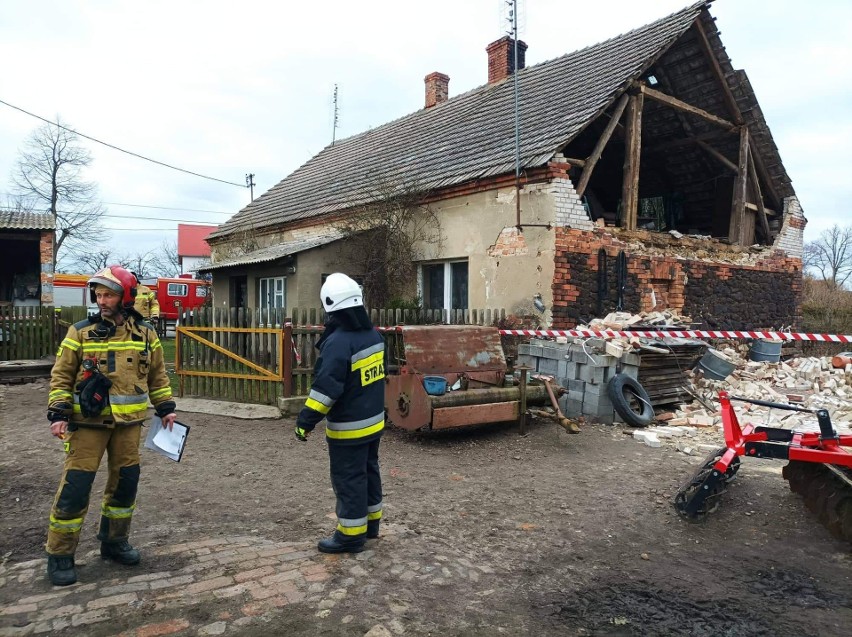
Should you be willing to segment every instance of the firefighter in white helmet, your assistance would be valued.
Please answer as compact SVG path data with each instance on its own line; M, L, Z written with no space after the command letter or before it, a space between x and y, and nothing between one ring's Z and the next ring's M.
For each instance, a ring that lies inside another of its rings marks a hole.
M378 538L383 502L378 455L380 438L385 425L384 414L385 340L373 327L364 307L361 289L354 280L342 273L332 273L321 287L321 302L327 314L324 333L317 344L320 354L314 370L314 379L306 404L299 414L295 430L296 437L303 442L322 419L326 419L326 437L329 450L332 486L336 495L337 528L331 537L319 540L318 550L325 553L362 552L367 538Z
M140 562L139 552L128 543L130 523L135 507L140 468L139 444L141 427L150 401L164 426L172 427L176 416L169 380L166 374L162 347L153 326L143 320L133 309L137 281L134 275L120 266L110 266L96 273L88 282L91 300L97 303L100 312L71 326L59 347L51 376L48 410L51 434L63 440L66 455L62 478L51 509L46 548L48 556L47 575L54 585L72 585L77 578L74 556L89 503L90 492L102 456L107 452L109 471L104 491L98 537L101 542L101 556L127 566Z

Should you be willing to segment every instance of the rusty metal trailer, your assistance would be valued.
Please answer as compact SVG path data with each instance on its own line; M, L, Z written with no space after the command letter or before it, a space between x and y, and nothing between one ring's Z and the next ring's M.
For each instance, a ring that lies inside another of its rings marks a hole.
M388 344L388 365L386 371L385 402L388 419L396 426L409 431L447 429L478 424L517 421L523 426L527 404L545 404L550 401L546 385L527 384L524 376L518 385L507 379L508 366L502 347L498 330L494 327L472 326L435 325L431 326L400 326L386 336ZM442 395L431 395L424 386L424 378L437 376L445 379L448 390Z

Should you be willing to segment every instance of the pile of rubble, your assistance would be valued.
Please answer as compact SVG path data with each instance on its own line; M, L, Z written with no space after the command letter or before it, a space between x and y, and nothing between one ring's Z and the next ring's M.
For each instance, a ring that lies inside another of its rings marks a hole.
M634 437L652 446L659 446L659 440L671 439L679 450L689 453L699 448L699 444L710 439L721 442L723 436L718 393L723 390L734 396L793 405L813 410L824 408L828 410L835 429L840 433L852 433L852 364L834 369L831 357L802 357L779 363L750 361L747 357L749 344L739 343L718 349L736 367L725 380L715 380L705 377L698 368L687 373L690 383L689 390L696 400L690 404L680 404L677 409L657 414L656 419L661 425L636 432ZM819 431L815 414L774 409L738 401L735 406L740 424L750 423L801 431Z

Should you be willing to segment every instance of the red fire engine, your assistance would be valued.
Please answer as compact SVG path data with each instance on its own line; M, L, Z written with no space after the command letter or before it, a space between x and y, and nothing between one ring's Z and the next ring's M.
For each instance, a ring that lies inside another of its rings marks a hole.
M169 321L176 321L181 312L194 309L204 305L210 293L210 281L196 279L188 274L174 278L162 278L152 279L143 278L142 283L151 288L155 293L160 309L160 317Z

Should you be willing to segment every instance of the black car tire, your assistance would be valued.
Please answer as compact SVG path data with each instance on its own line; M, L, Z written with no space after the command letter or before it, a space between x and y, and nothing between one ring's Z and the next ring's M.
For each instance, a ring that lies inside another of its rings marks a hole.
M641 428L649 425L654 417L654 412L650 397L638 381L623 373L618 373L610 380L607 386L607 392L615 410L628 425Z

